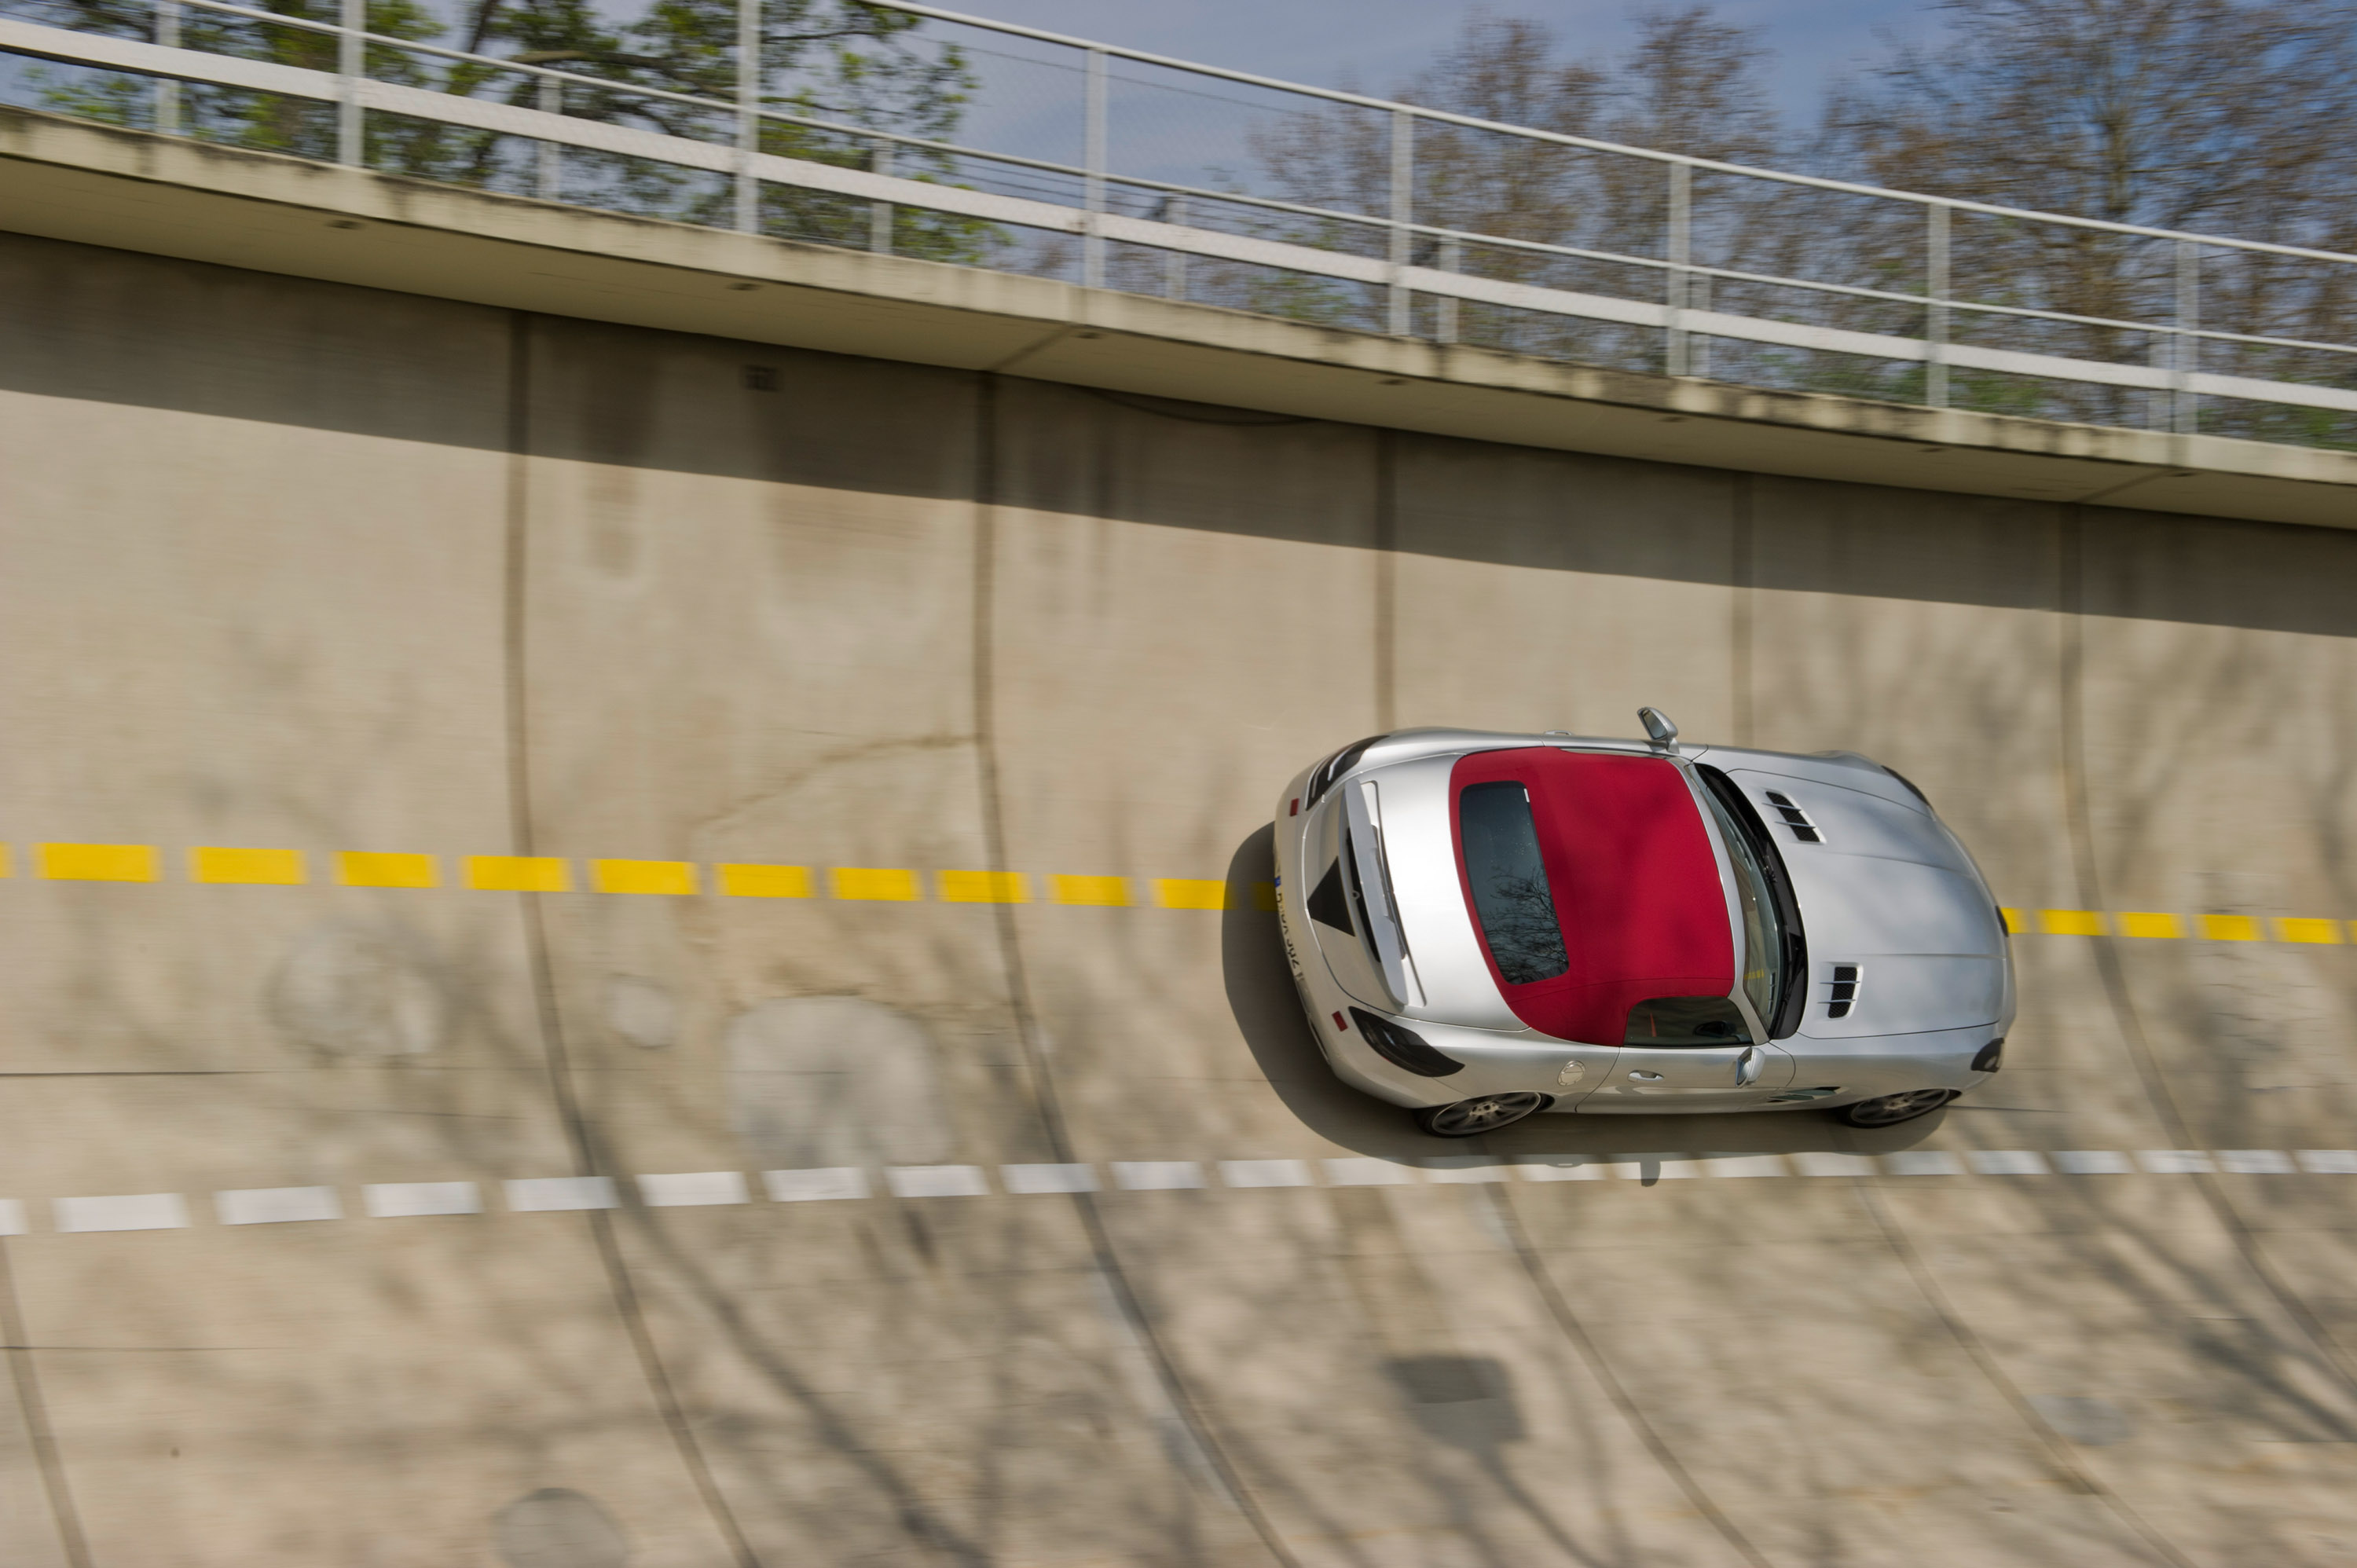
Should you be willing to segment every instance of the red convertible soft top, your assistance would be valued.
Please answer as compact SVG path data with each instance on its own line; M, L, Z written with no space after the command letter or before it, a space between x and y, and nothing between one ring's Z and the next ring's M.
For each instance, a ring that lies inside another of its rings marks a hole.
M1521 984L1508 983L1484 940L1493 978L1514 1015L1531 1027L1555 1037L1601 1045L1621 1044L1631 1006L1652 997L1727 995L1734 987L1735 950L1727 907L1702 812L1676 767L1666 758L1566 751L1543 746L1471 754L1454 765L1451 786L1452 833L1469 917L1482 929L1467 865L1461 803L1468 786L1511 779L1526 789L1568 968L1559 974Z

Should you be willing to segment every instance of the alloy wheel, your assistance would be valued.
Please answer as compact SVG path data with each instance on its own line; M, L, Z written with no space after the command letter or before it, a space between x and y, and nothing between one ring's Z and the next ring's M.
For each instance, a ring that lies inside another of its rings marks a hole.
M1546 1097L1534 1092L1518 1091L1477 1096L1421 1113L1419 1120L1427 1133L1442 1137L1468 1137L1506 1126L1533 1114L1544 1104Z
M1845 1109L1841 1116L1851 1124L1863 1127L1878 1127L1897 1124L1930 1113L1956 1097L1956 1090L1931 1089L1889 1095L1859 1102Z

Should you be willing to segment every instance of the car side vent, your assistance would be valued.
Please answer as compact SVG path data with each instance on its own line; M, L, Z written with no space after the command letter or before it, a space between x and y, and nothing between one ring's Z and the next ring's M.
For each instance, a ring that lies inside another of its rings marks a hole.
M1450 1076L1461 1070L1466 1064L1450 1058L1430 1046L1422 1036L1408 1028L1353 1005L1349 1011L1351 1021L1357 1025L1361 1037L1377 1054L1394 1065L1420 1076L1434 1078Z
M1778 791L1765 791L1766 799L1800 842L1808 843L1824 843L1823 834L1804 811L1787 795Z
M1851 1013L1859 988L1861 972L1860 966L1850 964L1833 965L1827 1015L1831 1018L1844 1018Z
M1306 901L1306 909L1313 920L1353 935L1358 933L1351 914L1349 899L1344 888L1341 863L1338 860L1322 877Z

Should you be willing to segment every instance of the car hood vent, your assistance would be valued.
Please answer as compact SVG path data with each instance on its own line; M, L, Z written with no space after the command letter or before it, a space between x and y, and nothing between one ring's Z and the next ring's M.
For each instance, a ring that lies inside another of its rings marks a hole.
M1846 1018L1853 1010L1862 981L1862 967L1854 963L1837 963L1832 966L1828 995L1827 1016L1831 1018Z
M1796 840L1803 843L1816 843L1824 842L1823 833L1807 813L1786 793L1773 789L1763 791L1767 801Z

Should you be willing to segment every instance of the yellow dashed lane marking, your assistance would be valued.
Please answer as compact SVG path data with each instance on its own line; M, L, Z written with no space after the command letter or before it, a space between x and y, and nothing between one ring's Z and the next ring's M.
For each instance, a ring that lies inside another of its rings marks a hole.
M9 877L13 873L13 863L9 846L0 843L0 878Z
M479 890L526 892L562 892L570 889L569 864L565 858L494 855L472 855L466 858L467 886Z
M947 870L937 873L940 897L942 901L964 903L1026 903L1028 897L1027 878L1020 873Z
M591 861L593 885L597 892L610 894L693 896L700 890L696 865L688 862L600 859Z
M1126 878L1119 876L1054 875L1049 879L1057 904L1105 907L1125 907L1129 902Z
M1227 906L1227 886L1223 881L1194 879L1157 879L1154 884L1157 903L1163 908L1187 909L1224 909Z
M744 897L803 898L813 897L814 891L810 870L805 866L783 865L732 863L716 866L720 890L725 896Z
M133 844L43 843L37 847L41 876L54 880L153 882L158 879L158 856L154 846Z
M831 874L834 897L840 899L898 901L914 901L922 897L915 871L904 869L837 867Z
M344 852L338 856L339 880L346 886L369 887L432 888L440 885L437 857L424 854L357 852Z
M2357 945L2357 922L2323 918L2205 913L2187 918L2173 912L2000 908L2007 932L2075 936L2119 935L2130 939L2265 941L2309 945ZM33 846L38 876L48 880L154 882L160 880L161 853L152 845L46 843ZM309 881L306 855L294 849L200 846L187 850L188 878L204 885L301 886ZM600 894L694 897L703 892L702 867L689 861L590 859L589 886ZM565 892L573 889L572 861L561 856L472 855L463 858L465 886L488 892ZM1271 882L1232 884L1218 878L1138 878L1156 908L1217 911L1240 906L1248 887L1250 907L1270 914L1278 907ZM354 887L431 889L441 886L438 856L425 853L342 852L335 856L339 883ZM810 898L818 893L814 873L803 865L722 862L713 866L715 891L729 897ZM1032 877L1021 872L942 870L931 873L934 897L944 903L1020 904L1032 898ZM835 867L827 874L832 897L842 900L915 902L926 899L925 873L907 868ZM1048 898L1060 905L1107 908L1133 907L1131 877L1057 874L1044 877ZM0 879L14 871L9 846L0 843Z
M302 885L308 881L301 852L285 849L199 847L189 850L189 876L192 881L210 884Z

